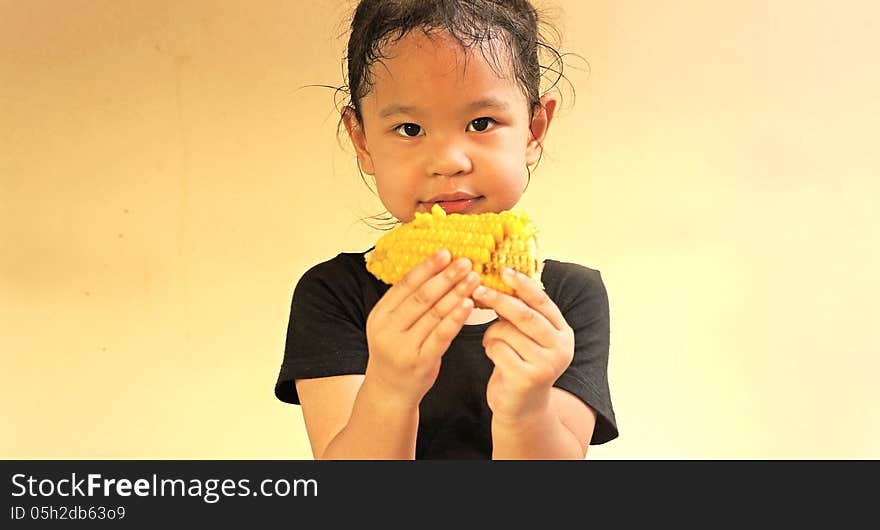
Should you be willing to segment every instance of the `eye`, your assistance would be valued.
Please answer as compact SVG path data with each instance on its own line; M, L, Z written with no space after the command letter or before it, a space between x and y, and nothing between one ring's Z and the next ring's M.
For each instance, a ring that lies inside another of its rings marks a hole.
M473 130L476 132L482 132L488 129L497 122L493 119L488 117L482 117L471 121L468 126L468 131ZM473 127L473 129L470 128Z
M401 136L410 137L415 137L423 135L422 129L419 125L412 123L404 123L395 129Z

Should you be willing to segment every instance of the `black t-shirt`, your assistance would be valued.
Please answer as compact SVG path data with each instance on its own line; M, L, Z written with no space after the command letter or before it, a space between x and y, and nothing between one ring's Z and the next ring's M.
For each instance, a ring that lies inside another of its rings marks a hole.
M284 356L275 388L277 398L287 403L300 404L294 380L350 374L365 374L368 356L365 327L368 314L389 287L367 271L363 253L343 253L309 269L298 282L293 295ZM493 367L482 346L482 335L492 322L464 326L443 357L437 379L420 404L416 459L447 458L492 458L491 416L486 397L486 389ZM590 444L597 445L616 438L618 433L608 385L607 370L609 350L609 308L607 294L599 272L576 264L545 260L542 276L545 291L558 306L575 335L575 351L572 363L554 385L572 393L597 412L597 420Z

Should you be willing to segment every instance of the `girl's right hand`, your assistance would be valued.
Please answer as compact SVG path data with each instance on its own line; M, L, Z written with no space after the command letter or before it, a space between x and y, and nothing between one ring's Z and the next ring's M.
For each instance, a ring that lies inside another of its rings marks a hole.
M365 379L398 404L407 407L417 406L433 384L439 372L442 356L473 310L473 301L470 297L480 282L479 274L471 271L471 261L463 257L449 264L451 257L447 250L441 250L414 268L387 291L374 307L367 318L366 327L369 356Z

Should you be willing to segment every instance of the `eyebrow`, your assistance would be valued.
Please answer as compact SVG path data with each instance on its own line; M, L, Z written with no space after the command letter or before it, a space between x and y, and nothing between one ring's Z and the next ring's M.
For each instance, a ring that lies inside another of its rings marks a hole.
M510 107L507 102L491 97L486 97L466 105L465 111L470 112L485 108L490 108L499 111L507 111ZM380 111L379 118L384 119L399 114L417 114L419 109L415 106L397 105L390 105Z

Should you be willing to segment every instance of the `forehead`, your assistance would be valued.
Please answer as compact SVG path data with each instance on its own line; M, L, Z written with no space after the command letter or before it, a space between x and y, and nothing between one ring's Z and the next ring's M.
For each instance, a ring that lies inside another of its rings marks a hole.
M464 49L452 36L444 32L425 33L421 31L412 31L402 38L382 49L384 58L371 65L372 86L364 101L371 100L375 104L399 103L400 99L433 99L437 104L460 100L491 96L497 99L504 99L512 103L525 99L512 74L509 53L501 40L496 39Z

